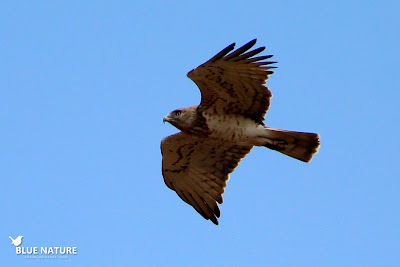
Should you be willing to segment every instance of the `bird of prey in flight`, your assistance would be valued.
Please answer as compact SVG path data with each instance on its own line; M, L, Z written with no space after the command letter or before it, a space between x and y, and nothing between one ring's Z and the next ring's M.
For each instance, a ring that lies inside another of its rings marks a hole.
M270 104L271 92L265 85L269 76L272 72L274 61L268 61L273 55L255 56L266 48L262 47L249 51L256 43L256 38L233 52L235 43L230 45L202 65L190 71L187 76L196 83L201 92L201 101L199 105L176 109L163 118L164 122L168 122L181 131L165 138L161 142L162 164L162 173L166 185L177 193L180 198L191 206L206 219L217 225L220 211L217 203L222 204L222 195L230 174L238 165L242 158L246 156L254 146L260 146L275 150L288 156L308 163L319 148L319 135L314 133L298 132L278 129L265 126L263 121Z

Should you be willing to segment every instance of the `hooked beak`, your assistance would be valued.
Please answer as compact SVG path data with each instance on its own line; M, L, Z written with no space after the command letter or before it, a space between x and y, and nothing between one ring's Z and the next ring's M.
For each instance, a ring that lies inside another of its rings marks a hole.
M169 122L169 118L170 117L166 116L163 118L163 122L165 125L165 122Z

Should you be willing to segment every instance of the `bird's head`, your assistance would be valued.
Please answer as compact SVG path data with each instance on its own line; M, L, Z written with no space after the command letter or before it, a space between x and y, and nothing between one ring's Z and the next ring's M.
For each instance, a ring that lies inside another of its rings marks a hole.
M166 116L164 117L163 122L168 122L173 125L177 128L183 131L191 128L194 121L196 117L196 112L197 106L193 106L191 107L177 109L171 112Z

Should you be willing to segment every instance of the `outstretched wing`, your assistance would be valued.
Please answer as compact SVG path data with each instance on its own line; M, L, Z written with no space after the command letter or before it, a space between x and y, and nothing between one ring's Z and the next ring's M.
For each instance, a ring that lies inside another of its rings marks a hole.
M222 195L226 186L226 182L229 178L229 174L236 168L240 161L252 148L252 146L241 146L225 143L220 143L201 137L181 132L164 138L161 143L162 161L162 172L166 185L177 193L182 200L189 204L206 219L210 219L213 223L218 224L217 218L221 215L217 203L222 204L223 200Z
M277 62L264 61L272 57L272 55L253 57L265 49L265 47L261 47L251 51L247 52L256 42L256 38L230 54L227 54L234 49L235 43L231 44L205 63L196 68L186 75L195 82L201 91L201 102L199 107L204 113L237 114L242 114L252 119L257 122L262 123L270 104L270 99L272 95L268 88L264 85L269 75L274 72L270 70L275 67L269 65Z

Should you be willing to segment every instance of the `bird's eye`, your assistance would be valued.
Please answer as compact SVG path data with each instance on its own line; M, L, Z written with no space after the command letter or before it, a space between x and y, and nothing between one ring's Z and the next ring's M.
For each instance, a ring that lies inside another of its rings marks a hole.
M180 116L181 115L181 111L176 111L175 114L176 116Z

